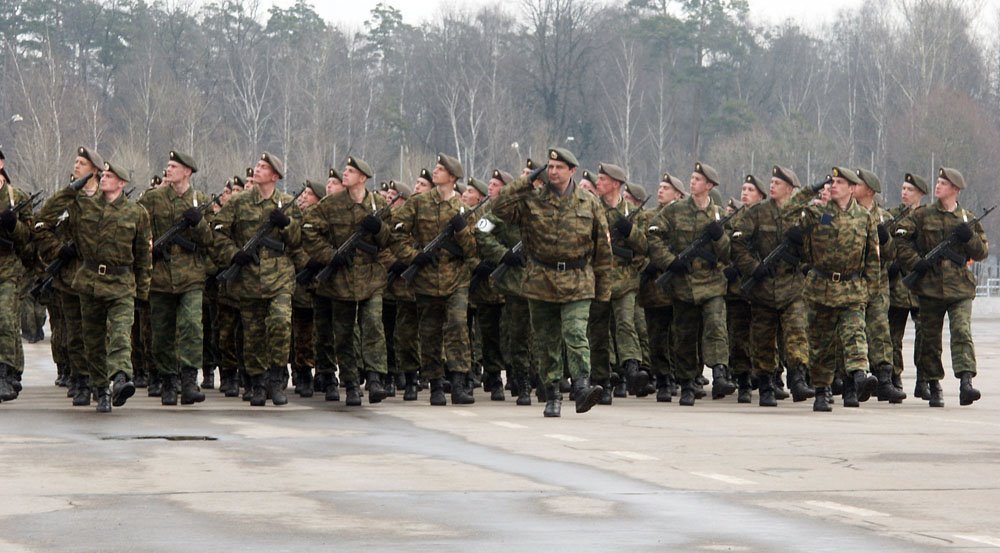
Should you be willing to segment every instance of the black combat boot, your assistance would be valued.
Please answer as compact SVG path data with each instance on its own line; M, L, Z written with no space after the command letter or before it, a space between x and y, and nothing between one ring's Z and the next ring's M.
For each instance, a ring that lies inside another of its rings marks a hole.
M559 381L559 391L564 394L568 393L572 391L572 384L569 377L565 377Z
M67 388L67 398L72 398L76 396L77 376L75 375L71 375L68 377Z
M181 392L180 403L183 405L190 405L205 401L205 394L198 388L197 379L198 370L193 367L184 367L181 372Z
M249 390L250 396L248 400L251 406L256 407L261 407L265 406L267 398L267 384L268 374L266 372L256 375L248 376L249 385L247 389Z
M201 387L205 389L215 389L215 378L214 373L215 367L210 365L206 365L202 370L203 375Z
M611 385L610 379L605 379L599 382L603 390L599 402L600 405L612 405L613 401L614 391Z
M972 381L973 375L970 371L960 372L960 405L965 406L970 405L981 398L981 394L979 390L973 387Z
M644 372L647 376L647 385L637 393L637 397L646 397L657 392L655 377L649 366L640 365L640 372Z
M396 374L387 374L385 379L384 384L385 397L395 397L397 392Z
M162 391L162 379L158 373L154 373L149 376L149 382L147 388L147 397L161 397Z
M859 402L866 402L875 392L878 386L878 379L875 377L867 374L862 370L852 373Z
M504 383L499 372L498 373L488 374L483 378L484 388L488 386L490 394L491 401L505 401Z
M12 383L13 379L14 369L10 365L4 364L0 364L0 401L13 401L17 396Z
M313 368L308 366L302 368L298 375L298 383L301 388L300 397L307 398L311 398L314 394L313 377Z
M517 386L517 397L516 404L520 406L531 406L531 387L529 375L525 372L522 376L514 378L518 381Z
M903 394L903 400L907 397L903 389L901 374L897 374L893 369L891 380L893 385L899 392Z
M89 375L77 375L75 378L76 383L75 387L76 391L72 402L73 406L89 406L91 402L91 397L92 391L90 385L90 380Z
M241 397L242 401L250 401L253 396L253 380L245 369L238 369L238 376L244 391ZM266 395L266 389L265 391L265 397Z
M752 395L751 374L748 372L737 375L738 393L737 401L741 404L749 404L752 400Z
M775 394L776 400L783 400L788 399L790 395L785 386L785 382L783 380L781 366L772 376L772 383Z
M416 401L418 398L417 376L415 372L405 372L404 377L405 381L403 399L405 401Z
M339 382L335 374L333 373L321 373L325 388L322 390L325 396L325 401L340 401Z
M737 390L737 386L728 379L727 369L725 365L718 364L712 367L713 380L712 381L712 399L721 399L733 393Z
M860 402L858 392L858 378L855 377L854 374L860 373L864 379L864 371L859 370L849 375L844 379L842 396L844 408L845 407L855 408L860 406Z
M118 371L112 378L111 382L112 386L112 405L115 407L120 407L124 405L128 399L134 395L135 391L135 387L133 383L124 372Z
M882 364L876 371L877 384L876 391L876 396L878 401L887 401L891 403L901 403L906 396L903 392L895 387L892 381L893 366L886 364Z
M789 369L789 386L792 398L794 402L801 402L814 397L814 390L806 384L806 368L802 365L797 366Z
M468 376L466 373L453 372L451 376L451 401L453 405L462 405L475 403L473 392L469 387Z
M763 373L758 375L759 406L768 407L777 407L777 401L773 379L773 375L767 373Z
M483 383L484 370L484 366L474 361L467 376L468 381L466 387L469 391L482 387Z
M316 393L325 393L326 387L326 373L321 372L319 368L317 369L312 382L313 392Z
M827 387L816 387L814 393L814 399L813 412L832 412L832 407L831 403L829 400L831 396L830 389Z
M830 388L831 394L835 396L842 395L844 388L844 380L839 374L835 375Z
M160 397L162 405L169 406L177 405L178 400L177 395L176 388L174 384L174 380L176 376L172 374L160 375L161 393Z
M287 369L284 367L271 367L266 374L267 382L267 392L272 401L273 405L278 406L285 405L289 402L287 396L284 390L287 382Z
M582 377L575 380L572 384L574 393L575 409L577 413L583 413L587 412L599 402L602 396L603 388L601 385L591 385L590 377Z
M915 397L920 399L929 400L930 398L930 392L927 381L921 379L919 375L918 376L915 383L914 394Z
M386 395L382 380L382 376L380 373L373 371L367 371L367 377L368 387L369 395L368 393L369 404L374 404L379 403L385 399Z
M944 407L943 392L940 381L932 380L927 382L928 388L928 398L930 407Z
M107 386L102 386L97 389L97 402L96 411L99 413L110 413L112 410L111 392Z
M224 393L224 397L239 397L239 383L237 379L237 373L236 369L220 369L220 374L222 375L223 383L220 387L220 392Z
M623 368L625 373L625 378L627 385L627 390L630 395L637 396L645 391L645 387L649 382L649 374L641 369L637 360L633 359L629 359L624 362Z
M145 370L137 367L133 372L133 382L136 388L147 388L149 382L147 374Z
M692 385L694 390L696 400L697 399L703 399L708 396L704 389L705 384L700 383L700 378L704 378L699 375L699 378L697 378L692 381Z
M682 406L692 406L695 404L696 394L695 381L691 380L683 380L680 382L681 388L681 393L679 403Z
M561 417L561 409L562 395L558 383L550 383L545 386L545 392L546 402L543 413L544 417Z
M447 405L447 401L444 390L444 383L443 378L432 378L430 381L430 389L431 393L430 398L430 405L435 406L442 406Z
M656 397L656 402L672 402L672 386L669 378L667 375L659 374L656 377L657 386Z
M354 381L345 381L345 404L348 406L362 406L362 401L360 389L360 385Z

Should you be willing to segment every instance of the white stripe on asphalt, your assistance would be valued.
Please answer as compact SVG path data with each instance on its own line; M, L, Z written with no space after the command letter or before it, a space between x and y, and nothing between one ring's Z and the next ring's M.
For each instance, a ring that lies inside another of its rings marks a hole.
M633 452L629 451L609 451L610 454L626 459L638 461L655 461L659 460L658 458L640 453Z
M996 538L991 536L977 535L961 535L957 534L953 537L973 542L1000 548L1000 538Z
M735 485L752 485L756 484L755 482L737 477L714 473L691 472L690 474L701 477Z
M567 442L586 442L586 439L574 436L561 434L549 434L544 436L546 437Z
M511 422L503 421L491 421L492 424L502 427L512 429L522 429L527 428L526 426Z
M479 416L475 413L471 411L461 410L456 409L451 411L453 413L459 416L468 417L477 417Z
M835 502L825 501L806 501L805 503L809 505L835 511L851 514L862 517L887 517L892 516L887 513L860 508Z

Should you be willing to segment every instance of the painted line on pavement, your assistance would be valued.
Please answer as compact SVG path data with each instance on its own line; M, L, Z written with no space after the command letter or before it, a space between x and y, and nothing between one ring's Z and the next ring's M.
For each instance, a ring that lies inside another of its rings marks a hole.
M609 451L610 454L626 459L638 461L658 461L659 459L655 457L640 453L628 451Z
M589 440L582 438L574 436L561 434L548 434L544 436L546 437L566 442L585 442Z
M491 421L491 424L502 427L512 429L523 429L528 427L523 425L511 422L505 421Z
M712 473L690 472L690 474L704 478L715 480L726 483L736 485L755 485L755 482L737 477L722 474Z
M990 536L978 535L967 535L955 534L954 537L973 542L1000 548L1000 538Z
M453 413L459 416L468 417L478 417L478 414L475 413L471 411L461 410L456 409L451 411Z
M855 507L835 502L827 501L818 501L813 500L804 502L808 505L845 513L851 514L862 517L890 517L890 514L872 510Z

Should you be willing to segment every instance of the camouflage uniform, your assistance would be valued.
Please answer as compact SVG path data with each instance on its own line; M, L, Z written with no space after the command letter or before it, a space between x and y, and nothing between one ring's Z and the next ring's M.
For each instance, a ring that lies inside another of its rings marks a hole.
M8 401L17 397L16 390L19 386L20 374L23 370L23 354L20 350L21 345L18 291L19 281L25 271L19 255L28 247L32 226L30 205L18 213L13 230L0 230L0 299L6 307L0 317L0 377L5 382L0 382L0 401ZM0 189L0 201L3 205L2 210L8 209L29 196L9 183L4 183Z
M503 345L504 329L502 324L505 300L504 294L496 284L490 281L487 271L492 271L497 267L498 259L488 260L483 256L490 247L483 248L482 241L490 239L491 234L482 230L489 227L489 209L487 204L478 221L470 221L475 225L474 234L477 246L477 256L481 260L481 268L473 267L481 271L479 275L474 274L470 286L470 302L475 308L476 335L480 354L476 360L482 363L485 385L489 391L500 389L495 395L496 399L503 399L503 383L500 374L507 367Z
M644 269L640 279L640 286L637 298L638 305L642 307L649 335L650 345L650 366L656 378L658 393L658 401L670 401L670 394L663 390L669 390L675 376L673 355L674 349L671 327L673 316L672 297L654 283L662 273L651 261ZM659 229L652 226L661 208L644 212L638 216L636 224L641 225L649 235Z
M893 367L897 380L904 370L903 351L903 340L907 319L911 318L914 323L915 336L913 357L914 367L918 367L921 335L919 327L919 304L918 297L908 288L902 282L903 273L901 267L899 254L888 271L890 292L889 299L889 316L890 338L893 350ZM899 206L889 212L894 217L898 216L903 207ZM922 375L917 375L917 380L922 380ZM917 209L923 208L919 205Z
M751 356L751 303L740 292L741 279L738 277L742 274L737 268L736 277L730 281L727 273L727 287L725 296L727 320L727 334L729 349L729 366L733 375L742 381L751 374L753 367ZM727 233L730 238L731 248L732 266L736 267L735 239L736 227L747 215L748 209L744 209L730 220L726 226Z
M877 282L873 283L865 310L869 366L873 371L880 367L892 365L892 346L888 320L889 298L889 287L888 268L896 258L895 251L895 246L891 237L885 243L879 245L880 270ZM870 212L876 224L890 225L893 216L887 211L876 205ZM888 229L890 236L894 229Z

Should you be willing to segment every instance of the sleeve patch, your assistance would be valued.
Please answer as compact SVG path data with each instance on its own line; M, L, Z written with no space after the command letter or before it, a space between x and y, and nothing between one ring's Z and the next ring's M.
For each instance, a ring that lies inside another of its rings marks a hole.
M486 233L492 233L496 226L493 222L484 217L477 222L476 228L481 232Z

